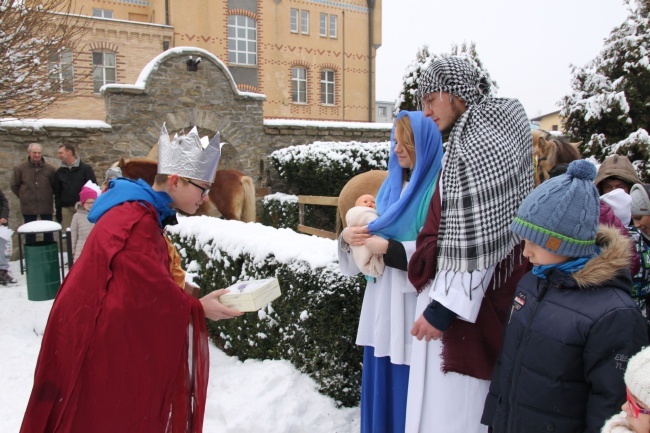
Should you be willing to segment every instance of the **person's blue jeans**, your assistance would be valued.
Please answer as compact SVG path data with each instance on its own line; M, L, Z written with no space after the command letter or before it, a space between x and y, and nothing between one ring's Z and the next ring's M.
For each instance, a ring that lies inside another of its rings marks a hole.
M37 215L27 214L23 214L24 223L27 223L35 221L40 217L41 220L53 221L53 214L43 214ZM36 242L36 234L26 234L26 244L32 244ZM43 240L49 242L54 242L54 236L52 232L43 234Z

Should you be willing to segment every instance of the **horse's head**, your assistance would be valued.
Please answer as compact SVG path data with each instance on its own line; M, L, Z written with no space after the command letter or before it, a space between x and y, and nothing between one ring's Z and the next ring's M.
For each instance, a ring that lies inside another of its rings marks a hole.
M536 186L544 181L549 179L549 171L558 164L567 163L581 158L581 154L579 148L581 142L570 143L543 130L533 130L533 154Z
M117 166L121 168L123 177L136 180L141 178L151 185L153 185L157 171L157 161L146 158L131 158L126 160L122 157L118 163Z

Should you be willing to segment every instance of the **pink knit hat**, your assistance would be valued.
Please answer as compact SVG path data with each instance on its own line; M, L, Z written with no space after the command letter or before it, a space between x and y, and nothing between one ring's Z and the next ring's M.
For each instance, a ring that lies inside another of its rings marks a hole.
M80 194L80 201L82 205L89 199L97 199L97 192L91 188L84 186L81 191Z

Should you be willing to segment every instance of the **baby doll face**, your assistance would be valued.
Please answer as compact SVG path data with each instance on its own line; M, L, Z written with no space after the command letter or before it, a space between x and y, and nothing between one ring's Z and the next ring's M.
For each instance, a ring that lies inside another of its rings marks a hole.
M375 198L371 195L370 194L367 194L360 196L355 203L355 206L361 206L373 208L376 208Z
M634 418L632 404L636 405L639 409L647 411L649 408L634 396L630 394L628 397L628 401L622 406L622 410L626 413L626 421L634 433L650 433L650 415L642 413L638 413L636 418ZM631 398L632 403L629 402Z
M95 199L88 199L84 202L83 207L84 209L88 211L90 210L95 201Z
M525 247L523 253L524 257L527 257L532 264L536 266L558 264L566 262L570 260L570 257L563 256L552 253L526 239L525 240Z

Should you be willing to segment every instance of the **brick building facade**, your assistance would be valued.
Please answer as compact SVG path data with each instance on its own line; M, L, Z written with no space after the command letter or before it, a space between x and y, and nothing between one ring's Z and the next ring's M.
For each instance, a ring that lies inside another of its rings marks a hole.
M68 69L73 98L56 104L43 115L48 118L105 119L104 99L98 91L103 83L134 84L146 63L167 49L185 46L202 48L213 54L226 64L240 90L264 94L263 118L290 118L355 121L374 121L374 70L376 49L381 45L381 0L142 0L76 0L76 12L85 17L90 29L74 58L73 67ZM94 79L87 82L75 82L75 76L80 76L91 71Z

